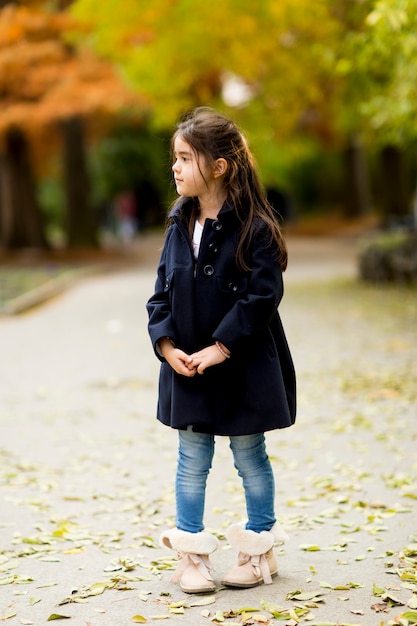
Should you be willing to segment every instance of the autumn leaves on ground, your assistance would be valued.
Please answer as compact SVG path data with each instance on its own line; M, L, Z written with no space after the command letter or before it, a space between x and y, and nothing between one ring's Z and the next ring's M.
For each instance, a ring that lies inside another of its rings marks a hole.
M415 292L404 287L383 288L358 284L352 276L336 279L333 270L341 256L323 260L325 271L315 276L315 264L325 245L319 238L293 280L290 274L298 259L291 255L282 314L298 372L299 409L296 427L267 435L276 476L277 514L291 537L278 551L280 573L274 584L240 592L221 588L208 597L184 596L170 580L176 557L158 547L159 532L173 524L176 436L155 421L158 366L147 337L144 303L153 289L154 271L147 266L89 278L43 306L18 317L0 318L0 621L35 626L59 619L80 626L119 626L130 623L221 624L228 626L285 624L385 626L417 624L416 429L417 306ZM363 218L374 205L385 217L408 218L414 185L416 12L411 3L388 0L333 3L304 0L256 3L228 0L215 12L213 3L164 0L148 2L66 1L1 3L0 46L0 131L1 167L0 238L3 251L52 245L95 247L100 237L96 206L145 180L163 185L169 196L169 158L155 127L166 133L185 108L206 103L229 110L248 133L267 183L287 185L299 209L319 209L328 228L327 205ZM207 497L207 528L221 538L221 549L213 555L216 581L236 558L223 539L227 525L245 517L244 501L225 439L219 439ZM105 176L89 171L92 144L127 118L127 134L144 141L137 161L109 158L124 143L115 135L106 145ZM7 268L5 299L13 298L17 281L28 285L26 272L13 282ZM371 157L371 174L364 166Z
M228 626L257 624L376 625L417 623L416 436L416 336L417 302L414 292L404 287L383 288L360 284L353 278L309 278L309 282L289 273L282 313L298 371L299 411L296 427L268 434L268 445L276 476L277 512L291 539L277 550L280 572L273 584L244 591L219 589L211 596L186 596L170 580L176 556L158 547L159 532L173 524L174 507L173 484L176 456L176 434L154 420L158 366L147 337L144 304L155 280L152 269L140 267L84 280L54 301L25 315L1 320L2 372L0 503L0 618L7 624L41 625L48 620L64 620L82 626L117 626L130 623L221 624ZM221 549L212 556L216 581L236 557L223 538L226 527L245 516L243 496L226 440L218 437L214 468L209 479L206 509L207 528L221 538ZM311 271L323 245L318 239L316 253L304 262Z

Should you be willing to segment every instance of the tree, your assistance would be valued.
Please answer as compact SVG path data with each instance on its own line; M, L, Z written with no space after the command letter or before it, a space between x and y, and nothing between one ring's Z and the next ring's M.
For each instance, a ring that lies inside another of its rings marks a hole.
M307 118L308 112L329 106L331 85L326 84L326 62L323 56L321 41L337 40L340 25L329 13L327 2L312 3L307 0L300 0L296 3L261 0L255 7L250 0L224 0L218 10L204 0L158 0L150 4L134 0L127 0L120 6L109 0L104 0L98 12L94 0L76 0L71 13L91 27L86 39L96 51L120 65L130 81L150 99L156 124L171 125L186 108L210 102L227 108L221 96L231 77L237 77L248 86L251 96L244 107L238 110L238 114L257 115L261 113L268 115L271 128L281 136L293 131L303 116ZM316 128L326 139L325 114Z
M66 182L68 222L71 226L68 239L68 245L91 245L96 239L93 210L89 190L88 175L86 171L85 138L80 128L102 132L104 122L126 107L144 109L144 100L129 90L111 64L96 57L91 51L76 48L69 35L76 30L76 24L67 11L44 8L48 3L33 2L24 7L9 4L0 11L0 142L4 172L2 176L2 201L0 205L1 242L4 247L45 244L45 236L36 232L43 227L35 199L34 177L37 172L31 157L34 151L38 158L37 166L48 157L51 151L64 150L63 169ZM11 132L20 137L21 161L35 173L27 176L27 181L31 180L32 192L23 195L16 186L21 178L6 174L17 170L16 151L8 149L8 138ZM8 237L7 232L20 232L19 236ZM33 228L33 222L38 224L37 230Z
M5 248L30 247L45 247L46 243L41 214L37 199L33 172L30 157L30 152L26 136L18 127L12 127L7 130L4 139L4 150L2 160L0 164L0 188L1 192L0 205L0 236Z
M62 121L63 143L64 181L65 196L67 203L67 225L66 229L67 237L67 243L69 247L84 246L97 246L97 226L95 217L93 213L91 199L90 180L88 172L86 156L83 119L79 116L75 116Z
M407 178L407 165L405 156L407 149L415 140L417 131L417 106L415 96L415 86L417 79L417 72L414 60L417 52L417 40L415 35L417 26L417 2L413 0L378 0L364 3L366 9L353 29L347 29L338 64L338 71L343 79L343 97L345 105L339 118L342 133L348 134L359 130L363 139L380 149L380 159L379 194L384 215L388 217L406 215L410 209L410 194Z
M307 146L311 137L325 148L345 152L346 174L351 194L350 212L362 213L369 205L369 184L364 150L369 143L381 140L381 144L407 142L415 136L417 107L414 95L416 80L416 33L417 21L416 0L292 0L262 0L255 5L249 0L224 0L217 8L202 0L156 0L151 3L127 0L121 5L103 0L97 12L95 0L75 0L72 13L90 26L88 41L98 53L117 63L132 83L148 97L153 109L155 123L167 126L172 124L185 109L200 104L211 104L227 110L224 97L225 89L235 77L246 87L247 96L233 111L234 117L248 129L252 139L264 145L269 141L289 145Z

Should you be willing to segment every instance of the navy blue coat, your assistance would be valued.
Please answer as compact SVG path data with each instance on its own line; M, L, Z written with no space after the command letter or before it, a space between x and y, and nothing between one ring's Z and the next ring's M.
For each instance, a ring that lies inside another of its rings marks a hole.
M255 236L248 257L251 272L243 272L237 268L235 260L239 225L233 208L225 203L215 220L206 219L198 258L195 262L187 228L192 201L180 199L171 214L173 222L168 229L157 273L155 292L147 304L149 316L149 332L155 353L161 361L157 417L163 423L177 429L183 429L192 424L195 431L223 435L243 435L263 432L292 425L295 421L296 403L296 388L294 367L277 308L283 294L282 272L276 257L276 247L268 244L268 234L262 222ZM177 374L157 351L157 341L163 337L170 337L177 346L189 354L220 340L231 352L231 358L218 365L206 369L204 373L190 378Z

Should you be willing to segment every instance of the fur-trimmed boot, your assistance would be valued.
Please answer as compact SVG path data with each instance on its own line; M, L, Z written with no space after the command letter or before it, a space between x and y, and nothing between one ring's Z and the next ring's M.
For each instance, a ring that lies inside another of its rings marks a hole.
M241 588L250 588L263 583L268 584L272 583L272 578L278 574L278 568L273 549L274 543L283 543L288 537L278 521L271 530L258 533L251 530L247 530L241 525L237 524L230 526L226 534L230 544L238 550L238 564L229 569L222 579L222 585Z
M218 548L218 541L216 537L204 531L196 533L192 533L174 528L163 533L160 538L160 545L177 551L177 555L179 561L177 569L172 578L172 582L178 582L183 592L188 593L203 593L212 592L217 588L211 575L211 567L208 556Z

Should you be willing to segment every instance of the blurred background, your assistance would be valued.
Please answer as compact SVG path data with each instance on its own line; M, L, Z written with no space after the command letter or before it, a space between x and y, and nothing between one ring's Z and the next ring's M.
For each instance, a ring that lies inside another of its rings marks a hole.
M224 0L220 3L195 0L46 1L0 2L0 258L9 260L15 251L31 249L48 251L107 250L129 245L138 235L162 227L168 206L175 196L170 173L169 139L176 121L190 107L209 104L232 116L247 134L272 203L289 233L325 235L337 232L373 232L374 239L360 260L361 274L374 280L391 279L416 280L417 168L417 13L415 0L257 0ZM395 248L395 259L387 258Z

